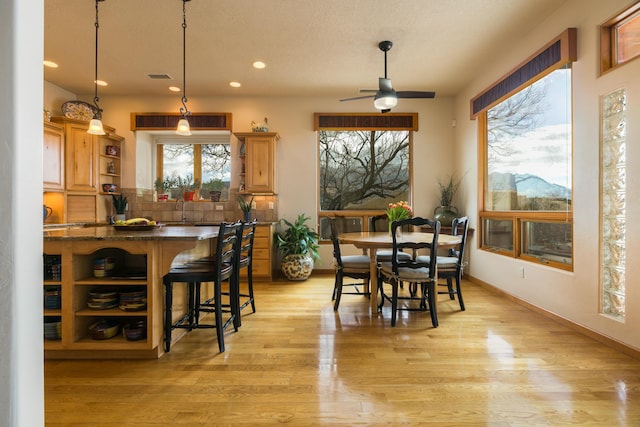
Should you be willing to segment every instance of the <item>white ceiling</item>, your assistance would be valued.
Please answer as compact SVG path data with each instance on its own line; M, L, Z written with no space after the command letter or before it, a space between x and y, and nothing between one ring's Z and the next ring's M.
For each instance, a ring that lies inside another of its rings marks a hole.
M378 77L384 76L384 55L378 48L379 41L390 40L395 44L388 54L388 74L396 90L435 90L438 96L455 95L474 77L474 71L499 51L501 45L523 36L560 6L565 0L192 0L187 3L187 96L205 95L212 96L309 96L328 95L340 98L357 96L359 89L376 89ZM169 95L168 85L182 86L182 0L106 0L100 3L99 54L99 78L108 82L108 87L99 89L101 99L110 95ZM45 0L45 59L58 62L58 69L45 68L45 79L76 94L93 94L95 30L95 0ZM174 80L151 80L147 74L169 74ZM257 60L263 60L268 66L262 70L255 70L251 64ZM241 89L230 88L229 81L241 81Z

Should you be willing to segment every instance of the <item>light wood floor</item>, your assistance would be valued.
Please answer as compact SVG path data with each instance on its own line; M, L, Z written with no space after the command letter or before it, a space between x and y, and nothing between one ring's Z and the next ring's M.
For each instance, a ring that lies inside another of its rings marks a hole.
M132 361L45 361L46 426L158 426L271 425L286 423L296 426L351 425L520 426L640 426L640 362L478 286L465 282L466 312L460 312L457 302L441 299L438 305L440 328L432 328L428 313L402 313L395 329L389 326L389 312L371 317L366 297L344 295L339 312L334 313L331 302L332 277L321 277L302 282L257 283L257 313L245 315L239 333L226 333L226 353L218 354L214 330L194 330L172 348L171 352L158 360Z

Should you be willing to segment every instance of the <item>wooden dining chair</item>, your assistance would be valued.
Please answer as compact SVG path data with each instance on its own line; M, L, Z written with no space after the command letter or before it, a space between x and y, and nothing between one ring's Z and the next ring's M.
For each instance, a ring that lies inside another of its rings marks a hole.
M239 315L236 274L237 270L237 246L238 232L241 222L231 224L222 223L219 228L219 232L216 242L215 255L179 266L174 267L162 278L165 289L165 310L164 329L165 351L170 352L173 329L181 328L189 331L202 328L212 328L216 329L219 352L225 352L224 337L224 330L232 324L237 332L239 324L237 319ZM187 312L175 322L172 318L173 286L174 282L182 282L187 283ZM211 282L213 286L212 297L203 302L201 300L201 284ZM223 308L222 295L222 282L228 282L230 291L229 303ZM201 312L213 314L213 323L201 323L200 316ZM229 314L227 318L223 320L223 313Z
M447 255L438 255L436 260L437 264L438 278L447 280L445 283L438 283L439 288L446 287L447 291L438 291L438 294L448 294L452 301L457 296L461 311L465 311L465 307L463 298L461 285L464 266L465 266L464 255L469 223L469 218L465 216L456 218L452 222L452 235L461 237L461 242L457 247L448 249ZM423 262L429 262L429 256L423 255L417 258ZM455 288L452 286L455 279Z
M370 259L368 255L354 255L342 256L338 236L337 226L335 218L328 218L330 225L331 233L331 237L333 244L333 253L335 264L335 278L332 299L334 302L334 310L338 310L342 294L370 296L370 284L371 280L370 273ZM359 281L355 282L344 283L344 277ZM354 289L350 292L343 292L343 287L349 287ZM362 292L359 290L360 285L364 288Z
M433 327L438 327L436 300L436 258L438 241L440 230L440 222L424 218L416 217L400 221L393 221L392 229L393 248L391 262L380 262L378 278L378 288L382 298L378 308L382 312L385 301L389 301L391 305L391 326L395 326L398 310L415 311L429 310ZM415 240L410 233L399 237L396 232L397 228L405 226L424 227L429 228L433 238L428 241ZM429 262L420 261L419 258L413 259L402 259L398 255L402 250L415 251L428 250L430 257ZM405 282L420 285L420 294L405 293L400 294L400 282ZM390 284L391 292L385 291L385 284Z
M369 218L369 231L374 232L385 232L389 230L388 219L386 213L381 215L373 216ZM376 261L379 262L391 261L392 250L387 250L383 249L376 252ZM410 259L411 255L405 252L399 252L399 256L405 259Z

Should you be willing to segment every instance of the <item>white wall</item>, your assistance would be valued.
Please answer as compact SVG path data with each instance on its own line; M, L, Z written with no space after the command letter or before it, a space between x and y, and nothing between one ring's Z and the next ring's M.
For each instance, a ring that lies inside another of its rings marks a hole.
M3 184L3 201L0 205L0 314L0 418L0 426L36 426L44 424L43 375L42 266L41 198L42 190L42 108L43 0L11 0L0 2L0 92L3 98L0 107L0 180Z
M576 27L578 31L578 61L573 64L574 152L573 198L574 214L574 272L566 272L535 264L512 259L477 249L477 238L470 245L470 274L528 302L640 350L640 334L637 327L640 322L640 283L637 279L639 266L631 261L640 256L640 245L631 236L637 235L638 224L631 219L638 217L640 206L639 194L634 191L640 179L640 147L633 142L640 139L640 59L602 77L598 77L599 61L598 26L629 4L629 0L570 0L531 33L511 42L507 48L502 48L456 100L458 123L456 131L456 153L460 155L457 168L474 170L466 176L464 187L469 190L461 204L468 212L477 211L477 192L473 191L477 178L477 122L469 120L469 100L568 27ZM626 88L628 113L627 142L628 191L627 202L627 281L626 322L620 322L599 314L599 251L598 247L599 223L599 97L621 87ZM519 278L519 267L525 267L525 278ZM471 225L477 227L476 218Z

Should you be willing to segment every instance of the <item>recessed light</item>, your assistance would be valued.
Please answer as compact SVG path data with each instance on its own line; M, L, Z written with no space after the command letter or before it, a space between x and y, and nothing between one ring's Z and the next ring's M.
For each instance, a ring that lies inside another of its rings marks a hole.
M230 86L236 88L238 88L242 86L240 82L233 81L229 83Z
M180 88L175 86L170 86L169 89L170 91L175 92L179 92L180 90Z
M253 63L253 67L259 69L264 69L266 66L267 65L263 62L261 61L257 61Z
M52 61L44 60L46 61L43 61L44 66L51 68L58 68L58 64Z
M106 86L108 85L107 82L106 82L102 80L95 80L94 83L95 83L99 86Z

